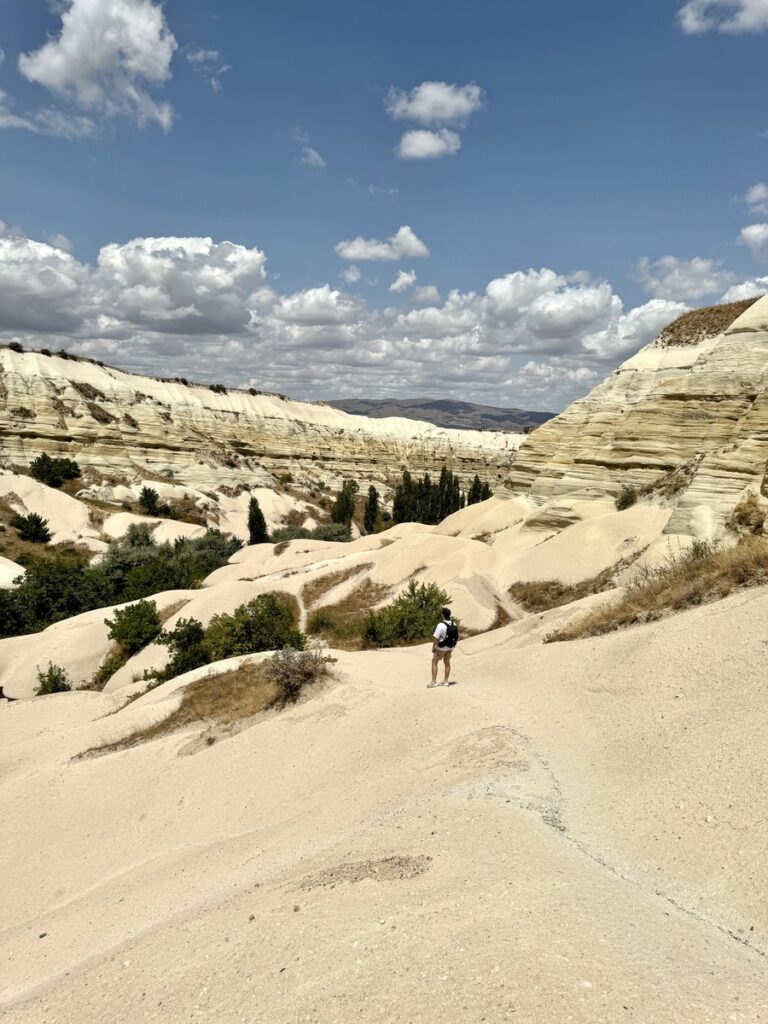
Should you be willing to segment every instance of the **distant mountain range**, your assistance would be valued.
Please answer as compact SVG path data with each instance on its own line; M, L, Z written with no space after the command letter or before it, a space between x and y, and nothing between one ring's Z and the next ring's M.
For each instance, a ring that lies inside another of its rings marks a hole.
M554 413L530 411L495 407L454 400L410 399L401 400L395 399L341 399L328 400L328 404L351 414L376 418L391 417L402 417L430 422L441 427L461 429L480 429L519 432L529 428L534 428L553 417Z

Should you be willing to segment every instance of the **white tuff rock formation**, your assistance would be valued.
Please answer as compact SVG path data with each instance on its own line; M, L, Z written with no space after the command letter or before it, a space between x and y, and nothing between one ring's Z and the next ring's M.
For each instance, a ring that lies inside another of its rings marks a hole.
M292 401L279 396L154 380L81 360L0 350L0 444L7 462L25 465L42 452L73 457L81 464L105 472L169 472L190 486L207 487L227 482L271 483L274 474L295 469L380 478L406 467L416 471L438 471L444 463L465 477L477 474L494 480L503 477L522 438L522 434L452 430L403 418L375 419L353 416L324 405Z
M624 364L586 397L572 404L564 413L540 427L521 447L506 484L514 490L527 493L541 507L542 524L558 528L571 520L571 504L615 497L623 486L667 485L679 495L666 533L687 536L713 536L741 496L748 489L768 497L768 295L742 311L745 303L688 314Z

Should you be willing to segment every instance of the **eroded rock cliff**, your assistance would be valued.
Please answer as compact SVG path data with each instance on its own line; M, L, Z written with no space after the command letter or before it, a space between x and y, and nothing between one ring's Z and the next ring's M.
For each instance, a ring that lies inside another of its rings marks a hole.
M768 296L759 299L687 314L619 368L587 396L571 405L565 412L542 426L524 442L508 476L508 487L527 494L541 506L542 525L563 526L572 503L615 497L625 485L674 499L675 506L666 533L699 536L715 536L741 495L751 489L768 497Z
M42 452L66 454L102 472L150 472L169 475L190 485L205 486L239 480L269 484L276 473L301 469L309 473L381 477L402 469L438 471L444 463L466 478L477 473L494 481L504 477L523 435L509 433L451 430L402 418L374 419L350 415L324 405L292 401L276 396L154 380L85 361L5 349L0 352L0 451L7 463L25 465Z

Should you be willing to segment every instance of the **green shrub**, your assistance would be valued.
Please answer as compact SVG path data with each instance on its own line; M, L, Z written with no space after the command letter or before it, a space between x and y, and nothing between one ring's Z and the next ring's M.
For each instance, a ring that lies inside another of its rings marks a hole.
M371 647L388 647L415 643L431 639L436 625L442 619L442 608L451 602L449 595L434 583L418 584L411 580L406 591L388 605L378 611L370 612L363 634L364 645Z
M210 659L204 646L205 632L203 626L197 619L179 619L172 631L160 633L156 642L169 648L170 661L156 677L161 681L165 681L209 663Z
M273 531L271 539L275 544L298 539L307 539L341 543L345 543L351 541L351 534L349 526L341 523L327 523L318 525L315 529L311 530L304 527L281 527Z
M113 619L104 619L109 629L109 638L119 644L123 651L129 656L134 654L157 638L161 630L161 625L154 601L141 600L124 608L115 610Z
M236 609L232 614L222 613L212 618L205 635L205 646L211 661L262 651L279 650L289 646L299 650L306 646L306 639L296 626L293 610L285 600L275 595L261 595Z
M30 473L34 478L50 487L59 488L64 480L77 479L80 475L79 465L74 461L66 458L52 458L44 452L30 463Z
M22 344L14 341L9 343L8 348L12 351L18 353L23 353L24 349Z
M49 662L48 668L44 672L37 668L37 677L38 683L34 694L38 696L71 691L72 687L65 670Z
M618 511L625 510L636 504L638 497L637 491L635 487L631 485L624 485L616 499L616 507Z
M10 525L18 531L21 540L36 543L48 543L52 537L48 526L48 520L44 519L37 513L30 513L26 516L15 514L10 520Z

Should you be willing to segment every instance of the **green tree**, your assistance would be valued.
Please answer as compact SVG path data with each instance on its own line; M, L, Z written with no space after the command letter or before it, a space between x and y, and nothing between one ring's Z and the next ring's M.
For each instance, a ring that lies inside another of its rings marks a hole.
M36 543L49 543L51 535L48 525L48 520L44 519L37 513L30 513L26 516L14 515L10 521L10 525L18 531L21 540Z
M153 516L159 515L159 495L156 490L145 485L141 491L139 497L139 504L146 515Z
M109 628L108 637L119 644L126 655L133 655L158 637L161 627L155 601L141 600L124 608L115 610L113 618L104 620Z
M250 499L248 507L248 518L247 522L249 535L249 544L254 545L268 542L269 538L266 521L257 498L252 496Z
M364 517L363 522L366 533L373 533L376 527L379 514L379 495L375 486L370 485L364 509Z
M232 613L222 613L213 617L206 632L204 645L211 661L217 661L227 658L261 651L280 650L287 646L301 651L306 645L306 638L297 628L292 608L286 601L273 594L265 594L239 607Z
M156 641L169 649L170 659L167 665L158 675L158 679L165 681L209 663L210 659L204 644L205 634L204 628L197 619L179 619L172 631L160 633Z
M357 482L350 479L344 480L344 482L331 508L330 513L332 522L343 524L349 526L352 520L355 510L354 495L358 492L359 488Z
M73 460L65 458L51 458L47 453L43 453L30 463L30 472L33 477L48 486L55 488L59 488L64 480L74 479L80 476L80 470L78 464Z

